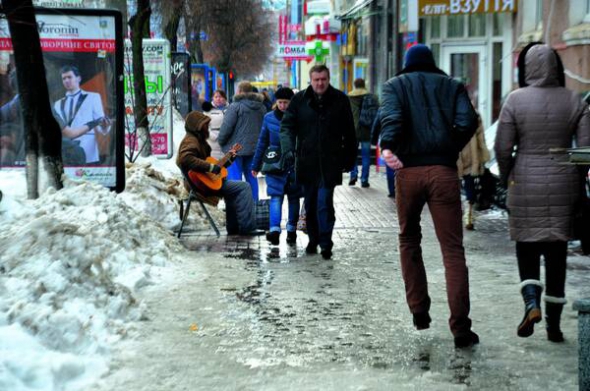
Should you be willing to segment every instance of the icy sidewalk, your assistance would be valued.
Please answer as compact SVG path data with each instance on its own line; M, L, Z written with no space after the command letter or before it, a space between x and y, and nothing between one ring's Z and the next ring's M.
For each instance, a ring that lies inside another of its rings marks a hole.
M589 262L588 257L570 257L567 292L569 302L563 316L564 345L547 342L543 323L538 324L534 335L527 339L517 338L515 329L522 316L523 305L518 290L518 279L513 247L505 230L505 217L500 214L483 216L476 222L476 231L466 233L465 244L469 265L474 329L481 336L481 344L472 350L456 351L447 325L448 311L441 257L428 214L424 213L424 250L432 302L432 328L422 332L414 331L405 301L397 250L397 229L394 208L378 178L373 178L369 189L339 187L336 195L337 223L333 261L324 261L318 256L305 256L306 237L301 234L296 248L268 246L263 238L215 238L207 234L187 236L185 245L196 250L193 259L167 269L160 284L146 287L140 295L148 307L147 320L138 323L136 337L121 342L117 348L109 374L98 383L94 390L185 390L200 389L223 390L466 390L577 390L577 322L570 303L578 297L590 296L586 280Z

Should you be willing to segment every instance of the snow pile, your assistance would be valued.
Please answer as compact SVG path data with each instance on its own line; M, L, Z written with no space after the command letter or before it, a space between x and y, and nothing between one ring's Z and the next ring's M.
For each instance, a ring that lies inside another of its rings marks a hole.
M131 208L121 199L107 189L93 183L76 183L68 181L64 190L57 192L51 188L37 200L20 202L8 195L0 204L0 389L20 390L37 389L79 389L85 384L90 384L105 371L109 346L127 333L132 322L141 319L146 309L134 299L134 291L151 282L151 267L164 265L184 253L184 249L167 229L146 215Z
M131 207L150 216L172 231L177 230L180 225L180 202L189 196L184 186L182 177L178 169L167 169L168 161L159 161L155 158L142 160L133 164L127 164L126 175L126 190L117 196L123 200ZM209 230L209 224L203 212L197 203L193 201L186 225L191 229L200 230ZM219 227L225 225L225 219L223 211L209 206L209 211Z

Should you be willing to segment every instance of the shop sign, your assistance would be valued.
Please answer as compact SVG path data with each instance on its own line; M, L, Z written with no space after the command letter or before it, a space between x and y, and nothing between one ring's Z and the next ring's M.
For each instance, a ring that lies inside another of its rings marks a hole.
M517 0L418 0L418 11L420 17L426 16L449 15L483 13L488 13L517 12Z
M144 39L142 45L147 101L147 113L150 130L152 149L152 155L161 158L170 158L172 154L172 115L171 66L170 42L163 39ZM124 82L125 92L125 109L127 129L126 140L126 147L135 151L140 149L138 137L135 127L134 113L133 113L135 97L134 99L133 77L131 73L133 60L131 42L128 38L125 42L124 61L126 73Z
M307 55L305 42L301 41L296 41L294 42L287 42L283 44L278 45L277 53L277 57L289 60L300 59L306 59L310 56Z

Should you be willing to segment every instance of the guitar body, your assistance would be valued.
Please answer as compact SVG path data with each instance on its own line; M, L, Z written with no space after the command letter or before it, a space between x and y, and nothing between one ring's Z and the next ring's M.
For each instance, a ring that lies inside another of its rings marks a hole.
M199 191L203 194L209 194L214 193L220 190L222 186L223 180L228 176L227 169L221 165L221 172L218 174L191 171L190 170L188 174L191 181ZM214 164L218 164L218 162L215 158L211 157L207 157L205 160L209 163Z

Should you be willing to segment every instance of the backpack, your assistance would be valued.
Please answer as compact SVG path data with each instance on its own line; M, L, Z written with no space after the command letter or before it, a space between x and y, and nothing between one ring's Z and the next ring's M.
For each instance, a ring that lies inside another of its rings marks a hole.
M359 118L359 125L364 127L371 128L376 117L379 106L378 100L374 94L366 94L363 98L360 111Z

